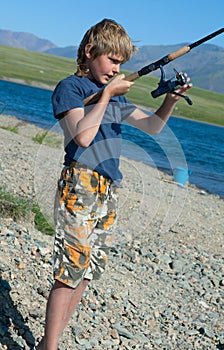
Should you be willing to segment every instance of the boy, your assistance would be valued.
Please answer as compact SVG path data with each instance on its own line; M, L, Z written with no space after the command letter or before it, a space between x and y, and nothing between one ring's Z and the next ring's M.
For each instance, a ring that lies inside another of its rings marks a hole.
M113 228L116 221L116 215L119 187L122 177L119 168L119 162L121 143L121 130L120 125L123 120L148 133L153 134L159 133L168 120L179 97L171 94L167 94L160 108L150 117L138 108L127 101L124 96L134 83L124 80L124 75L120 74L120 65L129 60L136 49L123 27L112 20L104 19L86 32L78 49L78 68L75 74L64 79L57 86L52 97L53 108L55 117L60 120L60 124L64 132L65 142L65 162L58 185L58 192L56 198L56 229L54 251L55 255L54 272L55 282L50 293L47 305L45 335L37 347L38 350L56 350L62 333L79 302L90 280L99 278L105 269L111 244L113 240ZM103 91L98 101L93 105L85 107L85 98L100 90ZM190 88L191 84L186 84L178 91L183 94Z

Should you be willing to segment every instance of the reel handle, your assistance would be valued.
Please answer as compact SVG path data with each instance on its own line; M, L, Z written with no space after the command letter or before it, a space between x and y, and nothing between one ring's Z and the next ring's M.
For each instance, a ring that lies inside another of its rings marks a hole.
M188 97L174 91L176 90L187 83L187 79L185 75L183 73L179 72L175 69L174 70L176 74L174 77L169 80L165 80L165 74L164 70L162 66L160 66L161 74L161 78L158 85L159 85L158 88L152 91L151 94L153 98L156 98L164 94L169 93L173 93L184 98L190 106L191 105L193 104L189 97Z

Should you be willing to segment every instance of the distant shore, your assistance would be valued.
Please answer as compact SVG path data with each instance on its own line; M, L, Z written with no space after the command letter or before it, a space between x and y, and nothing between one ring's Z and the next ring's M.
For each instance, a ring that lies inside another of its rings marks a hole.
M55 86L50 86L44 83L40 82L33 81L28 84L24 79L20 79L4 77L0 80L6 81L23 85L31 86L32 87L41 88L41 89L53 91L54 87Z
M55 86L50 86L46 84L39 82L32 82L29 84L24 80L23 79L7 78L5 77L3 80L16 83L19 84L26 85L46 90L53 91L54 87ZM220 127L224 127L224 125L220 125L215 123L199 120L185 117L184 116L180 116L177 114L175 114L175 110L174 109L174 114L172 114L172 117L177 118L179 118L189 120L200 123L204 123L210 125L212 125ZM141 105L137 105L137 107L152 113L156 110L155 109Z

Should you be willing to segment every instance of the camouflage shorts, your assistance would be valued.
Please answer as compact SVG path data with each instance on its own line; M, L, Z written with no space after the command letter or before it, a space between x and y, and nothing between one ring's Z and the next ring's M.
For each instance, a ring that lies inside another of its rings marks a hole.
M98 173L76 162L69 167L66 167L62 170L61 177L58 182L58 189L55 204L55 220L56 226L55 233L54 256L54 278L67 285L76 288L83 279L99 279L105 269L109 252L114 236L113 230L117 214L117 205L119 192L119 188L115 186L111 180L107 179Z

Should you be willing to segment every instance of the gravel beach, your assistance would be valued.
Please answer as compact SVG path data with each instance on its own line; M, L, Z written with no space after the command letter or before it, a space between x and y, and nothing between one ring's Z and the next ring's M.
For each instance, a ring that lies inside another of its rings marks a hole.
M210 194L190 184L182 188L173 182L170 176L142 163L126 158L121 158L121 167L124 177L119 208L119 219L107 270L103 278L90 284L79 306L64 333L59 346L60 350L88 349L97 350L113 349L122 350L140 349L171 350L202 350L224 349L224 200L218 196ZM37 230L32 222L16 222L11 217L0 220L0 350L7 349L11 350L32 349L35 340L43 335L46 302L52 283L52 257L53 237L45 235ZM1 154L0 173L1 187L32 202L38 202L47 219L51 223L56 182L62 166L63 152L62 137L57 136L58 145L52 148L47 144L52 138L47 135L42 145L32 140L35 135L43 133L42 129L10 116L0 115L0 134ZM17 129L17 133L10 131L8 127Z

